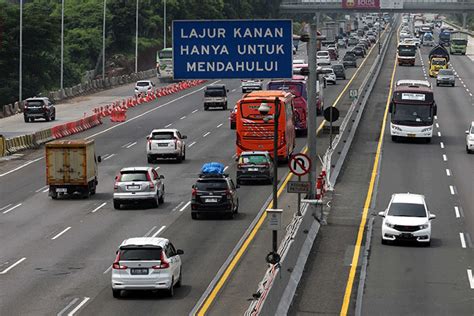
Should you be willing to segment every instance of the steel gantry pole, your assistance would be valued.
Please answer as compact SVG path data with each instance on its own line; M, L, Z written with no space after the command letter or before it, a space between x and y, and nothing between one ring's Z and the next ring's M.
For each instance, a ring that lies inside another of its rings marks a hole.
M106 31L106 0L104 0L103 5L103 32L102 54L102 79L105 79L105 49Z
M136 30L135 39L135 73L139 72L138 71L138 27L139 19L138 15L139 11L139 0L137 0L136 3L136 15L135 32Z
M166 24L166 0L162 0L164 1L163 20L164 18L163 31L164 35L163 36L163 47L165 48L167 47L166 38L167 29Z
M319 17L320 13L317 13L310 26L308 54L308 64L309 68L308 81L309 92L308 95L309 99L308 106L308 114L309 118L308 123L308 152L311 162L311 167L309 171L310 192L308 198L313 199L315 198L316 184L316 163L317 159L316 146L317 118L317 84L318 79L316 59L317 47L317 32L319 21Z
M23 40L23 0L20 0L20 24L19 45L19 101L21 105L22 99L22 60Z
M60 91L61 99L64 95L64 84L63 86L64 78L64 4L65 0L62 0L61 5L61 53L60 60L61 58L60 65Z

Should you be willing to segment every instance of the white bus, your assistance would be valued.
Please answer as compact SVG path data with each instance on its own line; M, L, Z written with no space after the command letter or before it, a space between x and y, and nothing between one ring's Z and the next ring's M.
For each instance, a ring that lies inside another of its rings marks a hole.
M156 65L158 80L159 78L161 82L169 81L173 80L174 76L173 69L173 52L172 48L165 48L157 52L156 61Z

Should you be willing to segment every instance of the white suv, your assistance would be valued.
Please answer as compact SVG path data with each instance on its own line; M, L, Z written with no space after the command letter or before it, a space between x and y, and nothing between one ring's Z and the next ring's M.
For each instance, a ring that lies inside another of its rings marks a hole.
M474 121L472 121L469 128L466 132L466 149L467 153L473 153L474 151Z
M329 67L323 67L321 70L321 72L326 83L330 83L334 85L336 84L336 79L337 81L336 75L333 69Z
M127 239L123 241L116 253L116 258L112 266L111 283L112 287L113 297L120 298L122 290L166 290L169 296L174 296L174 287L180 287L182 283L182 264L180 256L185 252L176 249L168 239L156 237L137 237Z
M148 163L152 163L158 158L175 158L178 162L182 162L186 157L186 144L184 139L187 139L187 136L183 135L176 129L154 129L147 138L147 144L146 146Z
M261 90L263 89L263 80L257 79L253 79L251 80L241 80L241 85L242 93L247 93L250 89L250 91Z
M317 66L322 66L331 65L330 55L328 51L318 51L316 55L317 61Z
M398 193L392 195L390 202L386 210L377 214L383 218L382 229L382 236L381 240L382 244L386 244L390 241L414 241L422 243L429 247L431 240L431 220L437 217L430 213L428 209L423 195L406 193Z

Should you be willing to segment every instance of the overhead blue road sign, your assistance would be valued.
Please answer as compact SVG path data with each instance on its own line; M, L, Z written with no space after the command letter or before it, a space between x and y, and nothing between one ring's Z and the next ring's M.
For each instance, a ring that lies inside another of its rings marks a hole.
M292 20L217 20L207 21L203 20L185 21L173 21L173 65L175 79L187 79L264 78L292 78L292 60L293 56L292 39Z

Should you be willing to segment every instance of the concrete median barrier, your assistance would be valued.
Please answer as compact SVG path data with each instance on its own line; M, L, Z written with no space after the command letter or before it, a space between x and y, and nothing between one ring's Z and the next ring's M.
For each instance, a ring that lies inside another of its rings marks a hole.
M5 144L5 139L3 135L0 135L0 157L2 157L6 155Z

